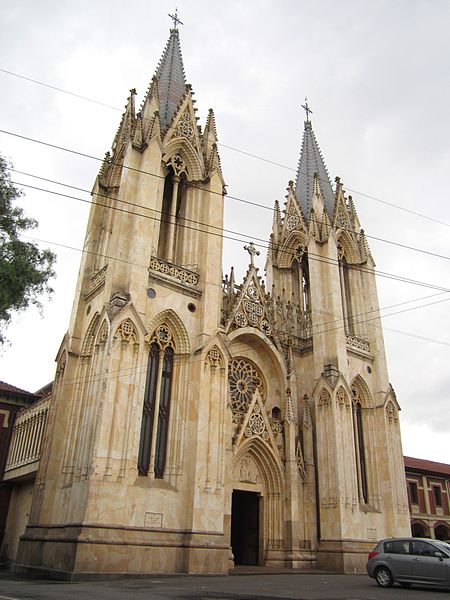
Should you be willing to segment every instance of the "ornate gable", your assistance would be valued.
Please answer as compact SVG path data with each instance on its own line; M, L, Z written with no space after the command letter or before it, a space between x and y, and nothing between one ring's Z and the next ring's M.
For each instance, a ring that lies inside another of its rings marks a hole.
M281 229L281 241L287 238L295 231L307 232L307 228L305 222L301 209L295 196L295 194L292 181L290 181L287 189L288 193L286 199L285 217Z
M163 159L166 163L175 155L180 155L186 164L187 169L188 180L203 180L206 173L202 149L200 134L190 89L187 85L188 92L179 107L168 129L164 139L164 154Z
M276 343L276 338L275 329L271 312L271 305L268 300L263 282L258 274L258 270L252 263L248 270L245 278L235 298L233 307L229 314L225 327L227 333L243 327L254 327L258 329L265 335ZM248 247L255 252L253 244Z
M278 453L278 448L274 436L270 422L266 413L261 395L257 388L243 421L236 439L236 446L239 447L247 440L253 437L259 437L270 446L276 456Z
M332 223L335 230L342 229L347 231L351 231L352 229L349 212L344 198L342 193L338 191L336 198L333 217Z

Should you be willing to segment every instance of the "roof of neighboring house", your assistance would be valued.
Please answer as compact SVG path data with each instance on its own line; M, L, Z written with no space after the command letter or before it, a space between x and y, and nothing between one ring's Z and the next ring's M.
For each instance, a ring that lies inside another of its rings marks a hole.
M22 389L2 381L0 381L0 394L11 396L29 397L31 398L36 396L36 394Z
M404 462L406 470L411 469L430 472L446 476L450 476L450 465L445 463L441 463L427 460L404 456Z

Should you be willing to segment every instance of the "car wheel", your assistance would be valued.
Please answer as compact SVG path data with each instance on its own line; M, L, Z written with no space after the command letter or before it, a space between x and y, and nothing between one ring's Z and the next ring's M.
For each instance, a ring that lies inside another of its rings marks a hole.
M381 587L392 587L393 583L393 579L392 575L390 571L387 567L382 566L377 569L375 573L375 577L377 584Z
M411 587L412 583L408 582L399 582L400 586L405 587L403 588L407 588Z

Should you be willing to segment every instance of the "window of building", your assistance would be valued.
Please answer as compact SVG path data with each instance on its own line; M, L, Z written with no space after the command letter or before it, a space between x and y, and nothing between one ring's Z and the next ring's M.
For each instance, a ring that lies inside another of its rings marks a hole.
M408 487L410 500L412 504L417 504L419 503L418 496L418 487L416 482L412 482L410 480L408 483Z
M281 420L281 411L279 407L274 407L272 410L272 419L277 420Z
M183 160L180 155L175 155L171 160L167 167L167 174L165 179L163 195L161 216L158 249L158 257L168 261L180 264L182 257L184 240L184 236L186 228L186 167Z
M306 249L303 245L299 244L295 250L295 256L292 263L293 275L293 293L296 304L298 304L302 312L306 313L310 311L310 293L309 272L308 257Z
M351 268L348 263L343 246L338 243L339 261L339 268L341 292L342 307L343 309L344 325L346 333L350 335L355 335L353 313L353 301L351 292L350 273Z
M138 457L138 473L145 476L150 472L154 478L162 478L165 470L167 448L171 393L173 376L174 354L173 340L169 328L164 325L158 328L152 341L149 354L143 408L140 441Z
M442 507L442 498L441 487L439 486L432 486L433 493L435 505L438 507Z

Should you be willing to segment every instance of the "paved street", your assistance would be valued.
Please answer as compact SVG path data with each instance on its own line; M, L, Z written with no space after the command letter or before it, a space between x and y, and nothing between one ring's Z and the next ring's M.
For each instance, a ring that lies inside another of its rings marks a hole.
M192 576L184 575L131 579L123 579L115 581L75 582L74 583L19 579L3 572L0 576L0 600L77 600L81 599L106 600L164 600L168 599L185 600L195 599L204 600L285 600L289 599L306 600L411 600L443 599L448 597L448 591L419 589L420 588L405 589L395 586L391 589L380 589L374 581L363 575L347 575L323 573L306 574L292 573L283 573L241 574L226 576Z

